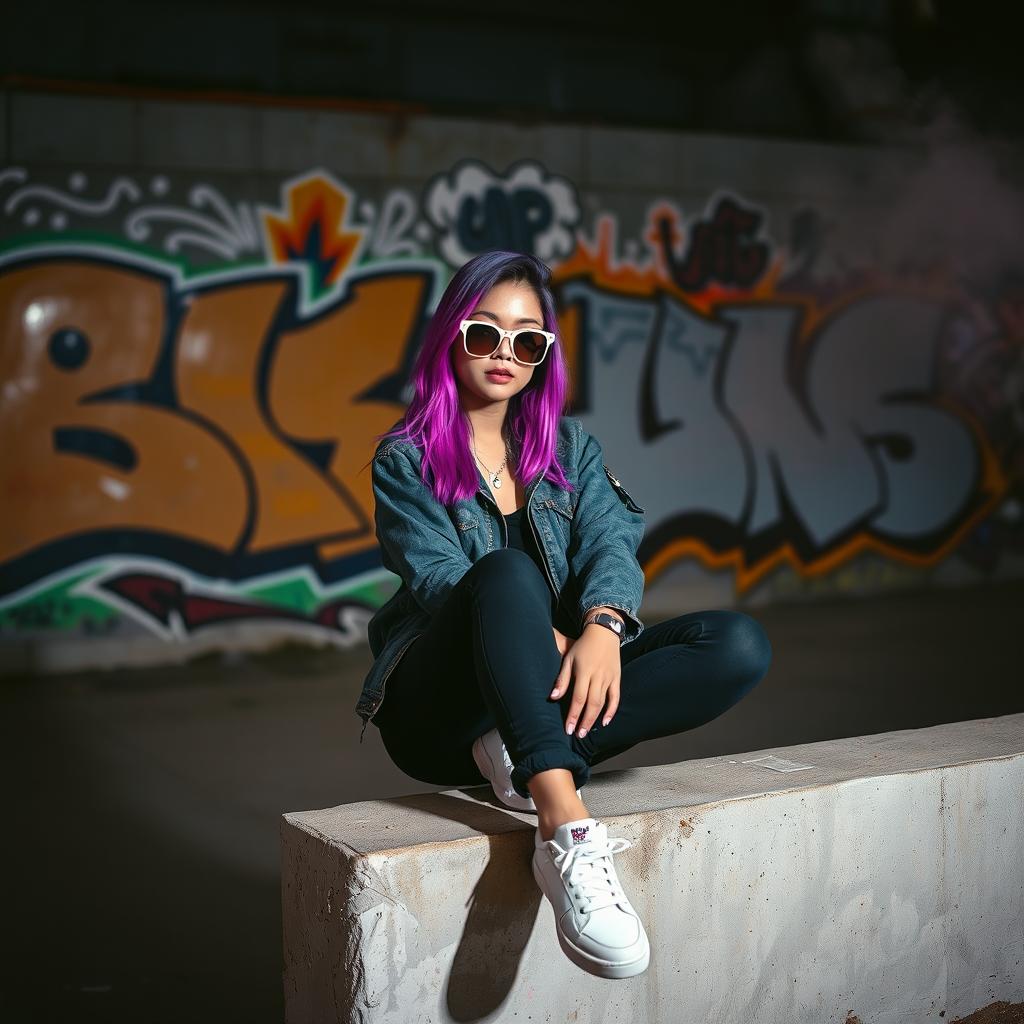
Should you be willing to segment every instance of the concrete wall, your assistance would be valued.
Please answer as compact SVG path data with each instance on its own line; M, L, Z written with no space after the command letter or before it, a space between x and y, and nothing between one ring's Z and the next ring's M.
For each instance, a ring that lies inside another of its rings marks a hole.
M7 513L0 537L0 665L48 669L179 660L211 648L363 643L366 620L397 583L378 565L367 459L408 398L405 382L423 323L453 269L476 251L501 245L534 251L554 267L574 388L572 412L602 439L610 467L648 512L643 550L650 612L793 599L1019 575L1022 564L1022 213L1019 151L978 147L956 132L914 149L827 146L647 131L118 96L8 91L0 105L0 309L6 325L0 355L0 495Z
M955 1021L997 1001L1024 1003L1024 714L1010 716L603 773L584 792L589 811L634 846L615 857L616 871L651 940L651 966L640 976L621 981L594 978L567 960L557 944L553 911L529 873L535 817L491 805L487 786L287 814L281 823L286 1015L287 1022L374 1022L537 1019L778 1024L860 1021L889 1024Z

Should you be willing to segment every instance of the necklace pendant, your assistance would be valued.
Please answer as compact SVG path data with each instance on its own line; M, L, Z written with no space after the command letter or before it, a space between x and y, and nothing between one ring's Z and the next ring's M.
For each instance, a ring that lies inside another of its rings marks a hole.
M492 477L491 483L493 487L497 488L501 488L501 481L497 475Z

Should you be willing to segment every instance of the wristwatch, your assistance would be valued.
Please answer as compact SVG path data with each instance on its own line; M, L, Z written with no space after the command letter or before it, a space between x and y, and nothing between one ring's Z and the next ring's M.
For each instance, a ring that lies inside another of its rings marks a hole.
M616 617L608 613L600 612L593 615L584 622L584 627L592 623L598 623L612 630L619 638L621 643L623 628L623 622Z

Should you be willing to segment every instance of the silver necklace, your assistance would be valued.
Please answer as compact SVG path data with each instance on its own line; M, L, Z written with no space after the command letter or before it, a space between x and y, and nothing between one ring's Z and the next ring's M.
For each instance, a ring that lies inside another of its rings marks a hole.
M473 453L479 463L489 475L490 483L492 487L499 489L502 485L499 475L507 462L509 451L507 443L505 449L505 456L502 461L497 470L492 473L482 462L476 452L475 446L473 446Z

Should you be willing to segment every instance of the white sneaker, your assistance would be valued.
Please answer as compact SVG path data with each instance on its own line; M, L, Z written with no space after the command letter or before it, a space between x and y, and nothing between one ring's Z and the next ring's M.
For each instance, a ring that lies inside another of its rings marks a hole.
M649 966L650 946L644 927L621 888L611 856L630 847L633 842L623 838L608 839L606 825L590 817L558 826L551 840L544 841L537 829L532 864L535 880L554 908L558 942L568 958L582 969L596 976L611 979L623 979L642 973Z
M474 741L472 748L473 758L481 773L491 782L494 793L500 802L513 809L536 813L537 809L533 797L523 797L512 787L511 776L513 766L506 747L497 729L492 729ZM581 796L579 789L576 796Z

